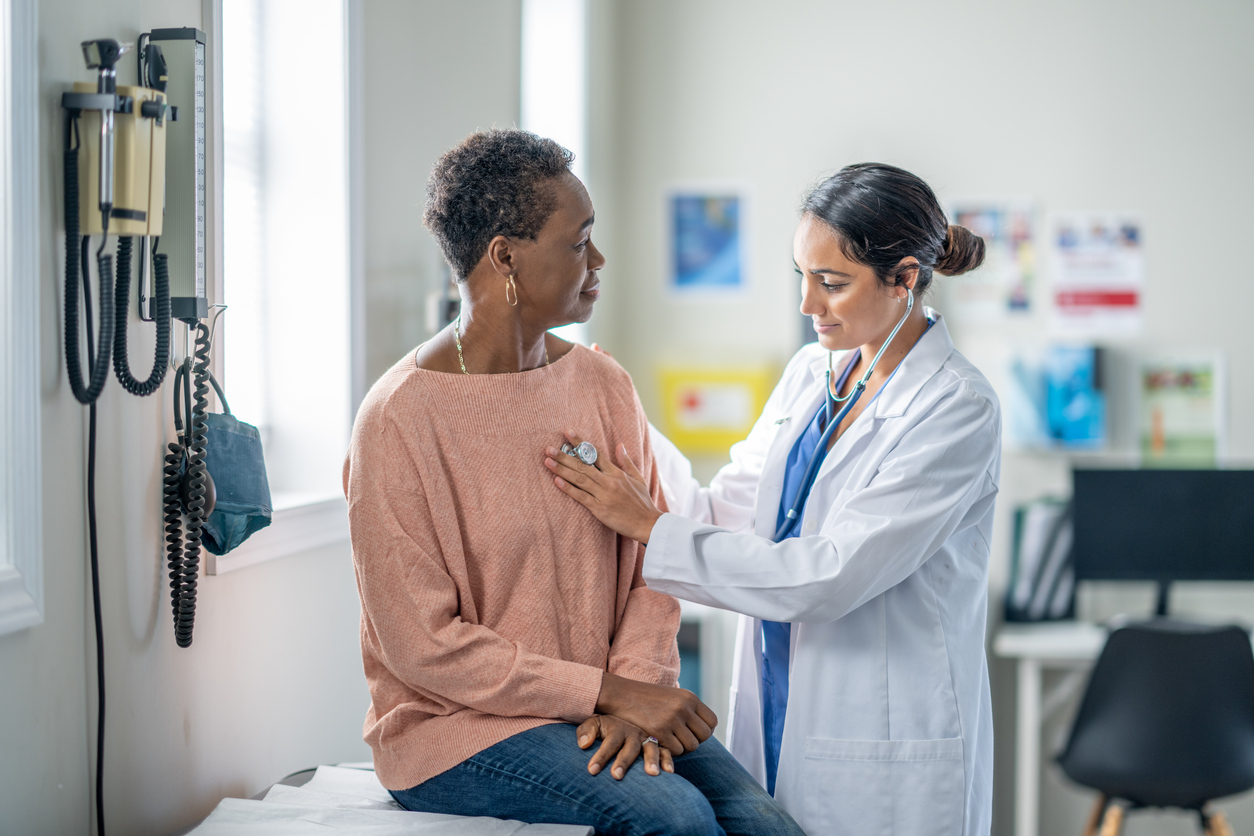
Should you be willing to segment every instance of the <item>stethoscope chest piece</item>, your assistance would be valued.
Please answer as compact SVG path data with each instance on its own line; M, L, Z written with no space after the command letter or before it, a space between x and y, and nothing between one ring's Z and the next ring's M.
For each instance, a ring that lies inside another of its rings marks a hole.
M583 441L578 446L573 446L568 443L564 443L560 448L562 452L570 456L578 459L588 465L594 465L597 460L598 456L597 450L591 442Z

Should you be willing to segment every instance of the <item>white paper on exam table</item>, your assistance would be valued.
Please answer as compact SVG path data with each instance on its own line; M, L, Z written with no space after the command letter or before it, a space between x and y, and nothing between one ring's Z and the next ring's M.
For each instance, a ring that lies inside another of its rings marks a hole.
M201 825L191 832L195 836L329 836L334 833L359 834L366 836L592 836L593 828L564 825L529 824L484 817L464 817L386 810L328 808L243 799L225 798Z
M373 770L320 766L312 779L301 787L274 785L262 801L243 799L224 799L213 812L190 836L307 836L328 836L335 832L365 834L369 836L531 836L592 836L592 827L525 823L485 817L464 817L403 811L378 781Z
M273 786L270 791L299 789L323 793L329 793L359 800L366 800L379 803L381 809L402 809L379 781L373 769L323 765L318 767L313 778L300 787L289 787L281 784ZM354 808L362 805L353 803Z

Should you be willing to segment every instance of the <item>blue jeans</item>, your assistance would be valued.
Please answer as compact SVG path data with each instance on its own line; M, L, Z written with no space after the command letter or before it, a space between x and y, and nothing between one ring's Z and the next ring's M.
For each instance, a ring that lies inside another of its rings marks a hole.
M639 758L621 781L613 779L608 768L593 777L586 769L595 747L582 751L576 743L575 726L561 723L545 725L514 735L413 788L390 793L404 808L414 811L473 816L488 816L534 823L589 825L601 836L804 836L802 830L715 738L708 738L697 750L674 759L675 772L649 776Z

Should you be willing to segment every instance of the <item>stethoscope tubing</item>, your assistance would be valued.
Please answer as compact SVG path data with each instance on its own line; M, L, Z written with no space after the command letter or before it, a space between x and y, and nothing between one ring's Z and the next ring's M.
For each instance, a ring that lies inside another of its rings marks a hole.
M853 391L842 399L832 393L831 384L831 370L827 372L825 378L825 407L828 413L828 421L807 467L790 508L773 539L779 543L792 528L801 514L801 506L808 495L823 461L831 437L861 397L874 370L883 355L911 314L914 304L914 298L911 290L907 289L907 309L873 359L868 369L854 387ZM843 402L844 406L835 417L831 417L831 404Z

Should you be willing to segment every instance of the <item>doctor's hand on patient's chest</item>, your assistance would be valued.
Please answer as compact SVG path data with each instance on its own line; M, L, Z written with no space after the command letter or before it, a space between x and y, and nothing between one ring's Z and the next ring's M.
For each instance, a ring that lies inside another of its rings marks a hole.
M592 466L550 447L546 451L545 466L553 473L555 486L589 510L599 521L622 536L647 544L653 527L662 513L653 502L647 483L627 454L625 445L620 444L615 451L617 466L606 456L599 456ZM572 445L577 445L583 440L573 431L568 430L565 435Z

